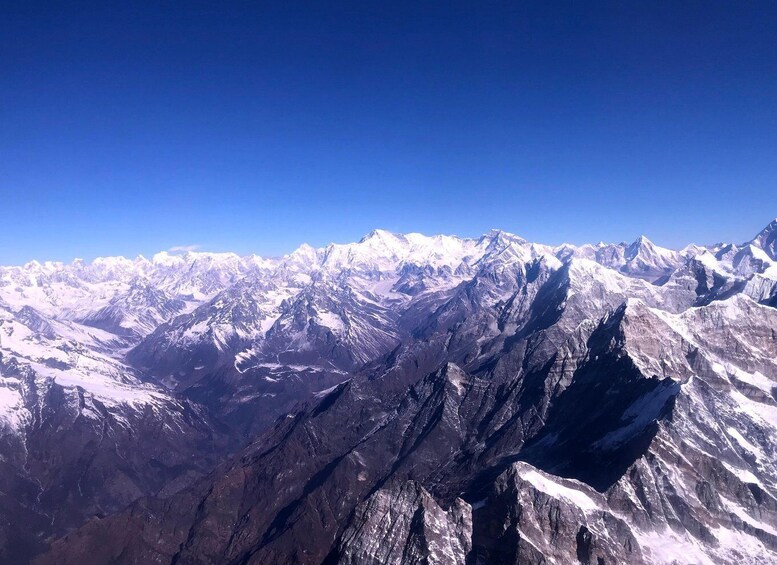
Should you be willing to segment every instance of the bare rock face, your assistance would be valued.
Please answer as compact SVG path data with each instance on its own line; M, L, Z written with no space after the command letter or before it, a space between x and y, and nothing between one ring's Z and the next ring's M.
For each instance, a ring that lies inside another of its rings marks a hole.
M625 518L612 513L605 497L585 484L547 474L525 463L515 463L495 481L485 497L474 504L477 519L475 537L478 543L472 556L473 563L578 563L589 564L610 563L644 563L642 551Z
M316 250L307 246L279 260L222 257L171 259L75 269L35 266L40 285L69 285L74 295L99 288L108 304L141 271L163 300L181 300L152 331L147 324L123 335L83 325L85 305L74 298L65 315L46 300L33 310L9 306L38 293L23 285L30 273L9 272L2 327L4 414L2 492L22 494L0 499L0 512L18 512L36 533L12 554L25 557L45 546L47 537L91 520L53 542L35 563L286 564L333 563L584 563L769 563L777 561L777 311L773 306L777 271L768 229L748 244L664 250L642 237L632 244L550 248L497 231L475 240L373 232L358 243ZM38 390L47 381L60 396L21 402L25 373ZM70 522L60 530L46 525L47 508L67 508ZM53 468L69 480L36 501L40 477L54 483ZM12 543L23 538L11 524L0 533ZM80 477L90 479L82 497L73 495ZM83 399L62 413L66 398ZM215 458L222 462L200 479ZM54 415L42 420L31 419L34 413ZM70 459L53 446L69 447Z
M456 499L448 511L443 510L426 490L415 482L409 481L398 487L380 489L358 506L349 526L344 532L336 550L329 558L330 562L351 565L447 564L464 565L471 548L472 526L471 507L460 499Z

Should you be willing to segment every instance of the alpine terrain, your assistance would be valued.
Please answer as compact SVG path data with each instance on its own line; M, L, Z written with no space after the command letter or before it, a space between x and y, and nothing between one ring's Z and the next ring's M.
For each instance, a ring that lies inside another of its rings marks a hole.
M301 248L281 258L193 252L137 257L0 267L0 563L58 564L468 564L777 564L777 219L748 242L665 249L642 237L632 243L547 246L496 230L474 239L374 231L357 243Z

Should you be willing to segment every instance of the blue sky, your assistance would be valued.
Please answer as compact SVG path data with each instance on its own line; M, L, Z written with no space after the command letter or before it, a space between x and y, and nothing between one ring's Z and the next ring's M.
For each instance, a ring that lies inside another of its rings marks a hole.
M373 228L475 236L495 226L546 243L631 240L642 233L667 246L749 238L777 214L777 4L771 2L470 2L180 3L45 2L4 3L0 15L0 263L119 254L148 254L174 246L200 245L203 249L280 254L305 241L315 245L356 239Z

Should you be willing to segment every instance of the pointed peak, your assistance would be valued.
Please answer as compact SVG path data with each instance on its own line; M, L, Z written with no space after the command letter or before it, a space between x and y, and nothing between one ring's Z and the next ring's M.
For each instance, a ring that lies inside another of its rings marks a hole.
M299 247L289 254L284 257L284 262L287 264L291 263L311 266L318 261L318 250L308 243L302 243Z
M364 243L373 240L377 240L396 239L401 237L399 235L384 229L374 229L367 234L359 240L359 243Z
M633 245L646 246L652 246L654 245L652 241L644 235L640 235L632 244Z
M637 256L641 252L650 250L655 247L653 243L644 235L640 235L639 237L627 246L626 253L627 258L631 259Z
M752 241L754 242L760 240L761 238L770 234L777 233L777 218L774 219L762 229Z
M490 243L506 243L515 242L524 243L527 241L515 234L499 229L491 229L480 238L481 241L486 241Z
M318 251L311 245L307 243L302 243L298 248L288 255L288 257L298 258L301 257L315 257Z
M706 252L709 252L709 249L703 246L698 245L694 243L690 243L681 249L680 252L683 254L698 254Z
M763 250L773 259L777 259L777 218L770 222L767 226L758 233L754 239L748 243Z
M492 228L483 235L484 238L492 239L493 238L499 237L512 236L512 234L501 229L496 228Z

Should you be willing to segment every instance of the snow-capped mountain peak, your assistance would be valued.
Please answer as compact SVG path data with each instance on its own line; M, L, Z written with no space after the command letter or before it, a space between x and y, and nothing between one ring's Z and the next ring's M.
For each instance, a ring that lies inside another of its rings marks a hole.
M777 260L777 217L767 225L750 243L755 246L765 251L772 260Z
M511 551L511 562L535 562L540 548L557 562L653 562L667 536L684 542L702 562L729 562L734 555L777 555L776 491L775 434L777 263L769 256L773 227L749 243L667 250L642 237L631 243L546 246L497 229L477 238L375 231L356 242L315 248L306 244L280 259L211 252L159 253L150 260L117 258L0 268L0 444L6 446L0 482L28 481L17 503L32 513L27 530L56 536L104 510L110 513L172 481L169 494L191 479L198 462L226 456L228 448L213 445L226 436L253 448L237 474L218 471L183 496L169 498L173 513L146 514L147 508L131 507L149 535L132 547L143 554L134 561L198 562L198 555L255 555L256 562L273 562L299 551L320 563L330 554L347 563L392 561L393 545L380 538L428 526L443 534L453 562L465 563L471 550L486 556L496 544ZM60 556L90 546L80 562L91 560L106 545L114 557L135 531L108 518L92 525L100 534L57 549ZM234 517L235 498L203 502L202 498L246 490L222 477L245 477L252 485L245 518ZM429 550L401 541L398 555L422 555ZM504 524L532 543L505 543ZM402 526L387 529L382 518L390 505ZM316 513L294 514L301 507L327 509L325 521ZM63 476L40 474L54 460ZM51 515L62 516L62 530L53 529ZM192 507L202 509L203 518L186 518ZM548 507L564 519L547 522ZM363 537L366 524L381 543ZM191 548L178 532L191 532ZM421 508L425 523L413 519Z

